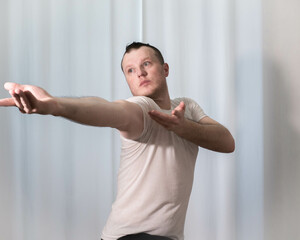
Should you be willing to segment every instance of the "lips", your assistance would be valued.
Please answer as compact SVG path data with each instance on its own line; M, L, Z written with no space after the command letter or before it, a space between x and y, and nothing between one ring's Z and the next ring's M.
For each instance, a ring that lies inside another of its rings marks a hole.
M139 86L141 87L142 86L149 84L151 82L148 80L145 80L141 81Z

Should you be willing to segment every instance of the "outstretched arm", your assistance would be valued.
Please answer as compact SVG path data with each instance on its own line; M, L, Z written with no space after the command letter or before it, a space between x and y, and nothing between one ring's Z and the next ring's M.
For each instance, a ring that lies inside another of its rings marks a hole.
M185 110L185 106L184 102L182 102L173 110L171 115L165 114L154 110L149 112L150 117L170 131L172 131L181 137L196 144L197 145L204 148L219 152L229 153L234 151L235 147L234 139L229 131L223 126L219 123L209 117L205 117L198 122L194 122L185 118L184 115Z
M143 129L143 116L141 108L136 104L128 102L123 100L112 102L106 100L98 97L72 98L57 98L52 96L43 89L36 86L28 85L22 85L14 83L6 83L4 86L9 92L12 98L0 99L0 106L17 106L21 112L29 114L33 113L42 114L47 114L55 116L60 116L79 123L89 125L95 126L110 127L118 129L125 137L133 139L139 136Z

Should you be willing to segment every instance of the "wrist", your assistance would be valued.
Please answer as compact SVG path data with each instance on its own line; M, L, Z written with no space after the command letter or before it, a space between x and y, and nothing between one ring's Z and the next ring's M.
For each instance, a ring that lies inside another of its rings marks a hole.
M61 116L61 106L59 98L53 97L48 100L49 105L48 103L49 108L48 113L50 115L57 116Z
M181 122L181 123L174 127L173 132L177 134L178 136L183 137L184 137L184 135L186 131L189 126L190 122L188 119L184 118L183 118Z

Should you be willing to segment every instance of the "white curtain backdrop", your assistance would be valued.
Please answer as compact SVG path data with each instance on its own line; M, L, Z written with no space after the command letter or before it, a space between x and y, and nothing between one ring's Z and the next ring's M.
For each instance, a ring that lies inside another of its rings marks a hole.
M300 88L299 84L300 40L300 1L261 0L68 0L0 0L0 98L9 96L1 86L7 81L39 85L55 96L79 97L84 96L99 96L108 100L127 99L130 94L120 67L120 61L126 45L134 41L148 42L160 48L170 67L170 75L168 79L171 97L186 96L193 98L201 105L207 114L229 128L236 140L236 151L232 154L222 154L200 149L196 167L195 180L187 216L185 231L185 240L267 240L300 239L299 221L300 211L299 171L300 117L298 107ZM0 108L0 239L11 240L68 240L99 239L116 194L116 180L119 162L120 146L118 132L112 129L98 128L79 125L61 118L21 114L14 108Z

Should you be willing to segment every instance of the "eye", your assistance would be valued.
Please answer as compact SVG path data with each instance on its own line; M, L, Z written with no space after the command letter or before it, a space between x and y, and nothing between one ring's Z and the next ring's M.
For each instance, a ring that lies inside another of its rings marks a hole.
M145 61L147 62L143 62L145 63L143 64L145 67L150 65L150 62L149 61Z
M129 68L127 71L128 73L132 73L133 72L133 68Z

